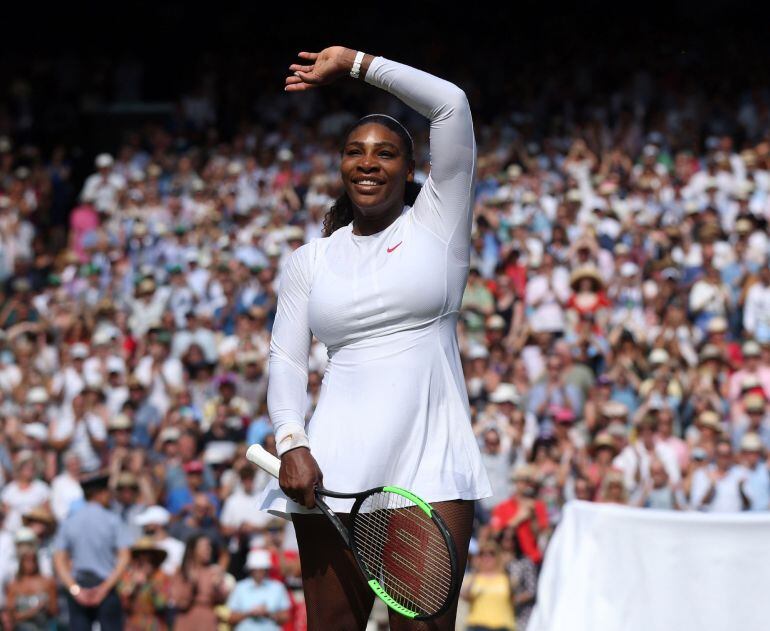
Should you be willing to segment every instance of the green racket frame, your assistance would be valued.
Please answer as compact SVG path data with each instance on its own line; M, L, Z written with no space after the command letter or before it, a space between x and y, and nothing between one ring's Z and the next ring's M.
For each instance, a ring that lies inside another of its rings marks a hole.
M332 522L345 543L352 551L360 570L371 589L389 608L401 615L414 620L428 620L438 617L446 611L455 598L459 589L457 554L455 545L444 520L429 504L408 490L393 486L384 486L353 494L336 492L321 488L316 488L316 498L318 507ZM354 528L355 520L362 505L369 496L382 492L397 494L412 502L424 512L436 525L443 538L449 553L451 571L449 592L442 607L429 615L421 614L402 605L392 598L368 569L360 555L356 544ZM320 495L343 499L356 499L350 514L350 526L346 527L322 499Z

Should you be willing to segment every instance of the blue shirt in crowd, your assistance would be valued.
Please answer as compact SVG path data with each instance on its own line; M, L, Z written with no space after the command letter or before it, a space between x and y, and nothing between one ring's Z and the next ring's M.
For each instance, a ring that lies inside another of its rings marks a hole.
M281 582L267 578L258 584L251 576L238 582L229 597L227 603L227 607L234 612L243 613L263 605L271 613L290 609L290 601L287 589ZM281 627L271 619L263 617L252 617L245 619L234 627L234 631L280 631Z
M72 575L77 579L78 574L85 572L92 573L105 580L112 572L115 567L118 550L130 547L133 543L133 537L130 530L125 526L118 515L97 503L88 501L78 511L68 517L61 525L54 541L54 550L67 552L72 562Z

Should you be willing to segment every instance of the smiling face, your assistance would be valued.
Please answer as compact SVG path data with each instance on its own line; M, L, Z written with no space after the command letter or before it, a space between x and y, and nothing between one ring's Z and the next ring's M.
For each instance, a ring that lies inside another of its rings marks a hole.
M414 161L410 160L404 142L398 133L379 123L368 123L355 128L349 135L343 148L341 166L341 177L347 193L352 203L366 219L375 219L397 206L400 210L403 201L406 182L413 180L414 170Z

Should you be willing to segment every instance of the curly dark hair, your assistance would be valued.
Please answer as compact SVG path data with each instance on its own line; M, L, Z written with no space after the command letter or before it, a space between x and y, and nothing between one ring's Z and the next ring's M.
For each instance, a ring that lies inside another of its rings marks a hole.
M343 192L341 196L337 199L325 215L323 223L323 236L328 237L336 230L349 224L354 219L353 206L347 192ZM348 129L344 139L348 138L351 132L361 125L372 123L378 123L397 133L401 138L406 149L406 157L408 161L414 159L414 151L412 139L408 132L398 121L387 115L376 114L362 117ZM421 185L415 182L407 181L404 194L404 203L409 206L413 205L421 189ZM344 150L344 145L340 152Z

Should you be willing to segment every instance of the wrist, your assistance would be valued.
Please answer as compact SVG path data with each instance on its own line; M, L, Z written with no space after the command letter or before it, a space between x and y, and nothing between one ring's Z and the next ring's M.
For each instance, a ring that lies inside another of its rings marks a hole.
M276 451L279 458L286 452L299 447L305 447L309 449L310 445L308 437L303 426L297 423L288 423L276 431Z
M364 80L367 74L370 65L374 58L374 55L364 53L363 51L358 51L354 49L344 48L339 55L339 62L341 67L347 75L358 80ZM357 59L359 60L358 75L354 76L352 72Z
M347 74L349 74L354 64L357 52L356 50L344 47L339 53L338 58L338 63L341 69Z

